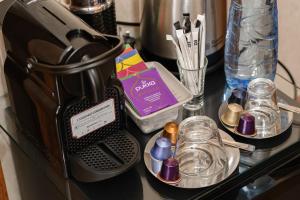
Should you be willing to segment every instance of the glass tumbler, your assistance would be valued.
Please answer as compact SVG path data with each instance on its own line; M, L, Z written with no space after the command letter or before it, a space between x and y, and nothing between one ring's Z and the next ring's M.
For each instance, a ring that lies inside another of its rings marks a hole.
M201 177L201 181L205 181L209 183L215 181L220 180L227 175L228 167L228 162L226 152L222 141L216 124L213 120L208 117L204 116L192 116L182 121L179 126L179 137L175 156L179 163L179 169L181 174L187 176L197 176Z
M248 86L247 91L247 98L245 108L245 110L251 114L255 117L255 126L258 134L262 136L267 136L276 135L280 129L280 112L279 108L277 104L276 87L273 81L263 78L258 78L251 81Z
M203 106L204 88L205 75L208 62L207 58L205 56L204 65L202 66L198 66L192 69L186 68L186 66L181 66L180 62L177 62L178 67L180 75L180 79L183 85L192 93L193 97L193 99L183 105L185 109L192 110L197 110L201 108Z

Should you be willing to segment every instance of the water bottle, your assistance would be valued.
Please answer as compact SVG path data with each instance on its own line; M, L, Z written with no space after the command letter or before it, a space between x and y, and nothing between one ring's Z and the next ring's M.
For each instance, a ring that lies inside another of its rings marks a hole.
M277 0L232 0L230 8L227 29L225 48L225 71L227 83L230 88L247 88L248 83L255 78L266 78L274 80L276 71L278 52L278 21Z

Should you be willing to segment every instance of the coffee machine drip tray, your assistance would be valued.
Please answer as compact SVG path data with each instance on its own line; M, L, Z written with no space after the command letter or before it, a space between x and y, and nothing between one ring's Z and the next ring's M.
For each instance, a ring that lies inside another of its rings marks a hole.
M140 150L137 142L135 138L125 131L123 130L116 134L113 134L93 145L91 145L84 149L70 156L71 172L75 179L80 180L86 182L92 182L106 179L120 174L130 168L137 161L136 159L140 157Z
M78 101L75 101L66 108L62 117L63 121L63 127L65 127L64 135L65 139L65 145L68 157L70 171L70 175L82 182L92 182L104 180L120 174L126 171L140 160L140 148L137 140L123 128L124 120L124 114L123 110L124 106L124 101L123 94L117 83L112 87L106 88L103 102L98 103L93 103L90 99L84 98ZM80 135L80 133L84 132L88 129L91 129L101 122L103 123L101 128L95 128L91 133ZM112 115L115 117L110 117Z

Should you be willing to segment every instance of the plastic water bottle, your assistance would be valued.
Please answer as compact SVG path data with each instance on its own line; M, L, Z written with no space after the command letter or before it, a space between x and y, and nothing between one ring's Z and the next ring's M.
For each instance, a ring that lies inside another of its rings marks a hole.
M259 77L274 80L276 71L278 52L278 27L277 0L232 0L231 3L228 22L225 49L225 71L227 83L230 88L236 88L240 87L247 88L248 83L252 80Z

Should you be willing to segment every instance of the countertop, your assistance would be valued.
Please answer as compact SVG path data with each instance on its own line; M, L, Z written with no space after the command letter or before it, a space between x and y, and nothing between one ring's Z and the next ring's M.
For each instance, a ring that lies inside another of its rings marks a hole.
M262 176L270 173L292 160L300 156L300 129L299 125L294 124L284 133L271 139L256 141L249 139L242 138L232 134L231 135L235 140L256 145L257 149L253 154L241 153L240 165L230 177L218 184L213 186L199 189L179 189L165 184L156 179L147 171L142 158L136 166L127 172L112 179L94 183L82 183L78 182L71 177L68 180L57 176L49 166L46 159L26 140L22 134L17 134L18 130L15 125L13 112L10 107L4 109L1 107L1 123L6 120L6 125L1 125L8 135L20 145L29 156L34 157L34 160L39 163L40 169L45 171L47 175L68 198L77 199L131 199L129 200L140 199L212 199L223 198L225 194L230 194L233 200L237 194L236 190ZM224 98L224 91L226 91L224 73L222 69L220 69L206 77L205 88L205 101L203 109L197 113L207 115L215 120L220 128L224 129L218 119L218 109ZM141 147L141 152L143 152L147 142L157 131L146 135L141 132L132 120L128 119L127 130L135 136L139 142ZM283 94L279 92L279 96L289 103L296 105L296 103ZM299 116L295 116L296 122L295 123L299 124Z

